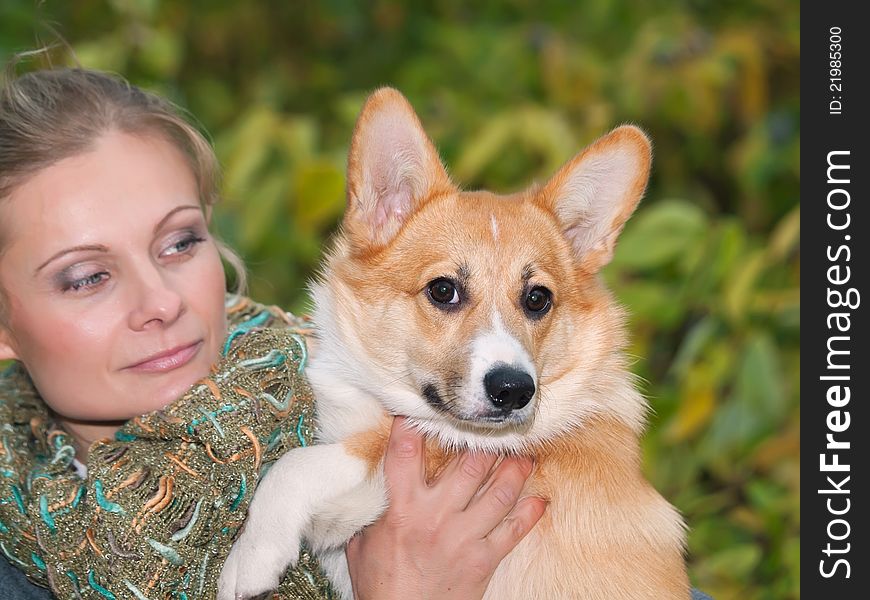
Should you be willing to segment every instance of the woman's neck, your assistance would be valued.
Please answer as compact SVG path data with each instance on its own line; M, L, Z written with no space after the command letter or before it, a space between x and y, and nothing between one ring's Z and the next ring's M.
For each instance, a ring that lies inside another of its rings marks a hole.
M116 432L123 423L123 421L111 422L98 422L98 423L74 420L56 415L58 421L62 427L70 436L75 452L76 458L81 462L86 464L90 446L96 441L107 438L112 438Z

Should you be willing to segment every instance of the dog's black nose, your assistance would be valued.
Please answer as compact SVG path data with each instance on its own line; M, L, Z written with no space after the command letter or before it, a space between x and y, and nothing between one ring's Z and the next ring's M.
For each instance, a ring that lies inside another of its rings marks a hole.
M531 376L524 371L506 365L502 365L491 370L484 376L484 383L485 389L492 403L497 407L507 412L516 409L521 409L529 403L535 392L535 383Z

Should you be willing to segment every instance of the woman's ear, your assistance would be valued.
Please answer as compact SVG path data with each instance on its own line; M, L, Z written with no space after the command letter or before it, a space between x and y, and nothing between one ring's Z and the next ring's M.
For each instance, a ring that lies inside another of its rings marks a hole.
M17 353L15 350L12 337L8 330L4 327L0 325L0 360L18 359Z

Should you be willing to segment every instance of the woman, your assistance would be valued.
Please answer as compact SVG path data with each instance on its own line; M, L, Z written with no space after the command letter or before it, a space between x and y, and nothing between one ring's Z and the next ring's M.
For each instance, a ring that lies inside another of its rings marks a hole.
M208 233L209 216L217 199L215 158L207 142L164 100L102 73L74 69L38 71L6 83L0 96L0 358L16 361L0 381L0 547L10 563L60 597L213 598L218 575L260 477L283 451L312 442L315 427L310 390L304 378L306 322L225 292L221 255L236 266L238 261ZM420 438L394 425L385 467L394 500L387 514L351 544L348 557L358 598L479 598L499 561L533 526L545 508L541 499L516 500L532 466L517 459L505 460L488 476L494 459L475 455L463 455L431 486L423 480ZM330 593L314 559L305 553L278 590L285 598L321 598ZM17 583L0 580L6 598Z

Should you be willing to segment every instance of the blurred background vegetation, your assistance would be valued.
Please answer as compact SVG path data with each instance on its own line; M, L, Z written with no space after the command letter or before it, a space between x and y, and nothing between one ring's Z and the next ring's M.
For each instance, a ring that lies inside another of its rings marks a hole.
M538 0L409 2L168 0L0 0L0 59L65 38L83 66L112 70L164 94L191 112L213 139L224 170L224 202L217 214L217 231L246 258L253 297L300 311L305 307L304 283L318 263L323 244L338 223L344 204L344 163L354 119L366 94L381 84L395 85L410 98L456 180L466 187L510 191L547 176L583 146L622 121L646 128L656 144L652 182L642 206L627 226L605 276L632 313L634 367L654 410L645 442L646 470L653 482L687 517L692 582L720 600L799 598L799 324L799 3L795 0L680 0L551 2ZM54 60L69 63L68 52L59 50Z

